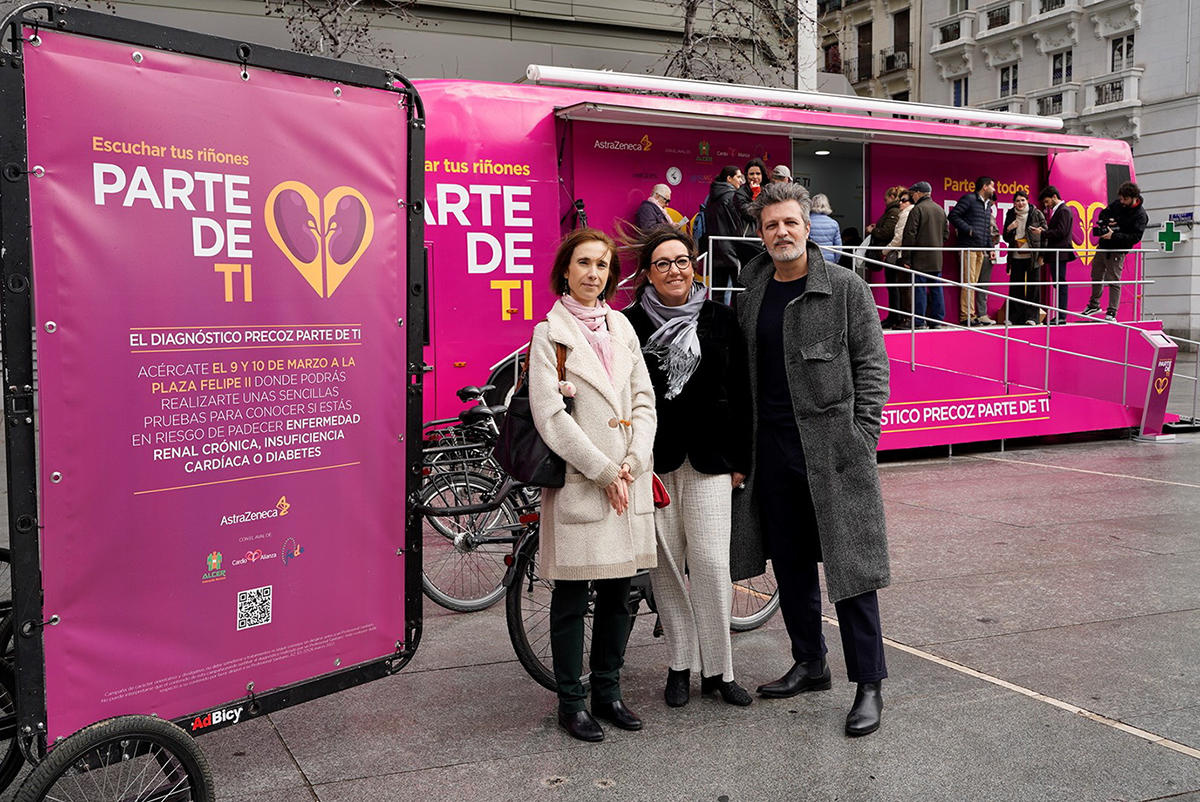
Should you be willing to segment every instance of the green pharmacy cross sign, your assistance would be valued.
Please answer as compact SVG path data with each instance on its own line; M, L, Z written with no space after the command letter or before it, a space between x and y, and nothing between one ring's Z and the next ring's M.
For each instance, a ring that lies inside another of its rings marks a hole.
M1172 252L1175 245L1181 241L1182 235L1176 231L1174 222L1168 220L1161 225L1157 238L1162 249L1168 253Z

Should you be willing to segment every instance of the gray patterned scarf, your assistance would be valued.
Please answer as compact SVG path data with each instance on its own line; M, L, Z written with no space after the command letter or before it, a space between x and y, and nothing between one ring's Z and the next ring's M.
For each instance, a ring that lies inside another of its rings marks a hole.
M663 304L653 285L647 285L639 301L640 305L657 328L642 349L644 354L656 357L666 377L666 387L665 398L670 399L677 397L700 363L701 353L697 329L699 312L705 300L705 289L700 283L693 283L687 301L679 306L670 306Z

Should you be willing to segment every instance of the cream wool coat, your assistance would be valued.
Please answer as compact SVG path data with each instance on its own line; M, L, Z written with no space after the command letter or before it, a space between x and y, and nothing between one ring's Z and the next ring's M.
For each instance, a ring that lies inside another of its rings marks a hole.
M606 314L613 347L612 381L573 316L557 301L544 322L537 324L531 343L528 380L533 422L548 446L566 461L565 487L543 490L540 547L542 575L550 579L583 580L626 577L657 564L651 475L656 418L654 393L636 333L625 317L614 310ZM608 502L603 488L617 478L622 462L629 465L634 478L628 510L619 517ZM555 343L566 345L565 378L576 387L573 413L568 414L558 385Z

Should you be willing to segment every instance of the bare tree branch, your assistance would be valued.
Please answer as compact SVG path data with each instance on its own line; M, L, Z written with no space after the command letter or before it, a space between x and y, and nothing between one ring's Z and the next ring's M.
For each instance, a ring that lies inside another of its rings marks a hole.
M282 19L296 51L338 59L344 58L394 69L399 67L402 60L392 46L380 40L375 34L376 25L385 21L401 22L417 28L428 23L409 12L416 0L265 0L265 15Z

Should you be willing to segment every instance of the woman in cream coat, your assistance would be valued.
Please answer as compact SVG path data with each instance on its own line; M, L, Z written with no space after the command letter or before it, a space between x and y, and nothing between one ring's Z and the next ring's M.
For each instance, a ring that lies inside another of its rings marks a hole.
M622 701L619 679L629 628L628 594L631 576L656 562L653 498L651 476L656 418L653 390L637 336L628 320L605 303L616 291L620 270L615 245L607 235L594 229L580 229L565 237L555 257L551 275L552 288L562 296L535 330L531 343L528 382L534 422L547 445L567 462L565 487L543 491L540 547L542 575L555 581L551 602L551 646L558 692L560 725L576 738L596 742L604 737L596 717L628 730L642 729L642 722ZM595 591L590 667L592 674L592 712L586 710L586 693L582 683L584 618L587 609L590 580ZM558 380L556 343L566 347L565 380ZM566 410L566 397L574 398L572 412Z

